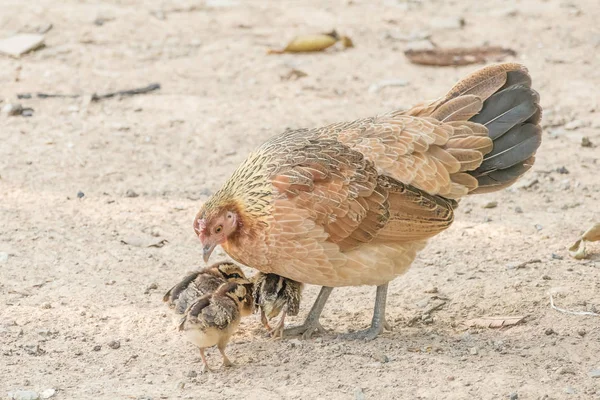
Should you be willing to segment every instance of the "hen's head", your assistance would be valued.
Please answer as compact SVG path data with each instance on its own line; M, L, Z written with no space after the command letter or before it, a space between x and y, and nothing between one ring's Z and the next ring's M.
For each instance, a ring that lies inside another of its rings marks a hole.
M234 206L206 207L206 205L197 214L193 224L194 230L198 236L203 246L203 257L205 262L208 262L211 254L216 246L224 243L240 228L241 224L240 214Z

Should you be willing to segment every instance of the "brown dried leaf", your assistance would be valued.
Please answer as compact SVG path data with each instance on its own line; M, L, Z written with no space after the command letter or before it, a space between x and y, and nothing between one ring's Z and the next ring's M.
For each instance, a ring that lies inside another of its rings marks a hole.
M347 36L342 36L340 40L341 40L342 44L344 49L354 47L354 43L353 43L352 39Z
M138 236L128 236L122 239L121 238L121 243L136 247L153 247L160 248L164 246L169 240L164 239L144 237Z
M488 317L472 319L465 322L466 327L492 328L499 328L510 327L516 325L524 320L526 316L500 316L496 317Z
M315 34L299 36L295 38L282 50L276 50L272 49L268 50L268 54L297 53L322 51L332 46L340 39L336 31L331 31L333 32L322 34Z
M452 48L444 49L440 48L428 49L410 49L405 51L405 55L411 62L415 64L435 66L446 66L467 65L477 63L483 63L489 61L500 61L508 56L516 56L515 50L494 46L480 46L482 47L462 48Z
M585 243L590 242L600 241L600 223L596 223L583 234L573 245L568 248L569 252L572 257L579 260L584 259L588 256L587 255Z

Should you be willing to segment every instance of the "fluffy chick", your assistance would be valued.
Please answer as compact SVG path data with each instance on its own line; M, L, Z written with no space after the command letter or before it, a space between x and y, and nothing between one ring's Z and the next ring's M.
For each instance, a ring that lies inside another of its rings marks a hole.
M303 284L299 282L274 274L268 273L267 274L259 272L251 278L254 284L254 301L256 309L260 308L261 316L261 321L272 337L283 337L284 322L286 315L295 316L298 314ZM280 314L282 313L280 320L273 329L269 324L269 320Z
M246 280L247 283L228 282L223 284L213 293L207 294L199 298L188 307L179 325L179 331L183 331L188 341L199 347L202 360L204 364L203 372L210 371L204 352L205 348L217 345L223 359L223 366L227 367L233 365L224 352L231 337L238 327L241 317L250 315L254 307L252 294L253 284Z
M203 269L194 272L186 276L183 280L172 287L163 297L163 301L169 303L170 308L174 308L177 314L183 314L191 303L203 295L214 292L218 287L224 283L229 282L245 283L247 280L240 267L228 261L221 261Z

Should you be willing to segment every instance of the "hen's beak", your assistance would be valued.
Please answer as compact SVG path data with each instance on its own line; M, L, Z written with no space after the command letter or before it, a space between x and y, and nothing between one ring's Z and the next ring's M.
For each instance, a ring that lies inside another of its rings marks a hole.
M215 244L206 244L203 248L203 258L205 262L206 263L207 263L213 251L216 246Z

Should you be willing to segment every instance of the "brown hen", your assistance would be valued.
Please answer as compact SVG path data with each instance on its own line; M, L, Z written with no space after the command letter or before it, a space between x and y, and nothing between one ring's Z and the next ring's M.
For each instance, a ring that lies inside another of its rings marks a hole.
M219 245L236 261L266 273L274 273L299 282L324 286L305 323L285 333L310 335L315 329L321 329L318 319L333 286L378 285L372 327L357 336L374 339L386 326L385 307L388 282L407 271L419 250L425 246L427 239L448 228L453 221L453 211L462 196L499 190L512 184L533 165L535 153L541 142L539 95L531 88L531 80L524 66L511 63L486 67L462 79L443 97L435 101L418 105L406 111L395 111L381 116L334 124L321 128L289 131L271 138L248 157L221 188L202 207L195 218L194 227L203 245L204 259L208 260L215 246Z

